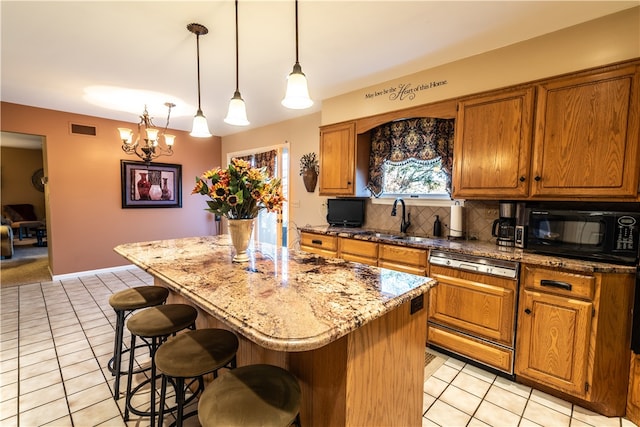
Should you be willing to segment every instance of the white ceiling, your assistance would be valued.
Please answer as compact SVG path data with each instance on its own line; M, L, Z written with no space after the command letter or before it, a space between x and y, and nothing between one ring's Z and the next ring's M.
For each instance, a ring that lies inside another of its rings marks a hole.
M222 136L246 130L223 123L229 101L235 89L234 1L13 1L1 0L1 93L3 101L136 123L146 102L157 126L164 126L166 111L163 102L172 101L178 105L172 112L171 128L189 130L197 105L196 63L196 38L185 27L195 21L208 27L210 34L200 37L200 54L202 109L214 134ZM297 111L287 109L279 105L285 90L285 80L295 63L294 1L240 0L239 5L240 90L246 102L252 128L308 114L321 109L321 100L524 40L639 5L640 1L366 1L299 0L299 52L302 68L308 78L310 93L315 102L312 109ZM154 102L153 97L137 102L126 102L120 111L95 105L86 99L85 90L95 86L144 90L162 93Z

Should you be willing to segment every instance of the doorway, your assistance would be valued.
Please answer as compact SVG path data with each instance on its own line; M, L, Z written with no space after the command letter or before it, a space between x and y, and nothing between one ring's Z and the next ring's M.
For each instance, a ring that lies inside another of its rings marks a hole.
M46 221L48 201L45 182L45 138L41 136L2 131L0 135L0 168L2 172L0 203L2 207L2 222L6 233L3 233L3 259L0 265L2 287L7 286L51 280ZM20 221L26 207L33 215L23 227L15 227L15 221ZM14 209L5 209L10 205ZM6 228L11 228L10 234Z
M276 178L280 178L282 183L282 193L286 200L288 200L289 184L288 186L289 176L288 144L283 144L274 146L236 152L227 153L227 164L234 158L241 158L249 162L252 167L267 167L269 174ZM256 225L253 236L253 240L263 243L267 243L279 246L286 247L288 238L288 212L289 210L288 201L283 202L282 212L278 213L261 210L256 219Z

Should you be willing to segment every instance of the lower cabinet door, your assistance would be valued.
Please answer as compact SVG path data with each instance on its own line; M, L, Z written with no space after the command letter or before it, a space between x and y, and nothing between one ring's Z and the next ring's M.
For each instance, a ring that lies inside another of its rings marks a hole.
M515 374L519 375L587 400L589 386L588 353L591 331L591 324L593 305L589 302L538 292L523 290L519 307L518 330L516 349L516 361Z

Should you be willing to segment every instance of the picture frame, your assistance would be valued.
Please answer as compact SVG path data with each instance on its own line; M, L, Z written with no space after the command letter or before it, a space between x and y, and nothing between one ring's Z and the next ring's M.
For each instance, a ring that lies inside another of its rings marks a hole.
M178 164L134 162L121 160L121 182L122 208L182 208L182 167Z

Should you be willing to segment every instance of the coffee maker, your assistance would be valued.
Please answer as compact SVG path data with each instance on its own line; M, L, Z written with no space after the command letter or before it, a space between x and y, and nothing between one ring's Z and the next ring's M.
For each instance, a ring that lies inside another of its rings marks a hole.
M496 237L496 244L500 246L515 246L516 209L516 202L500 202L499 207L499 218L493 222L492 232L492 236Z

